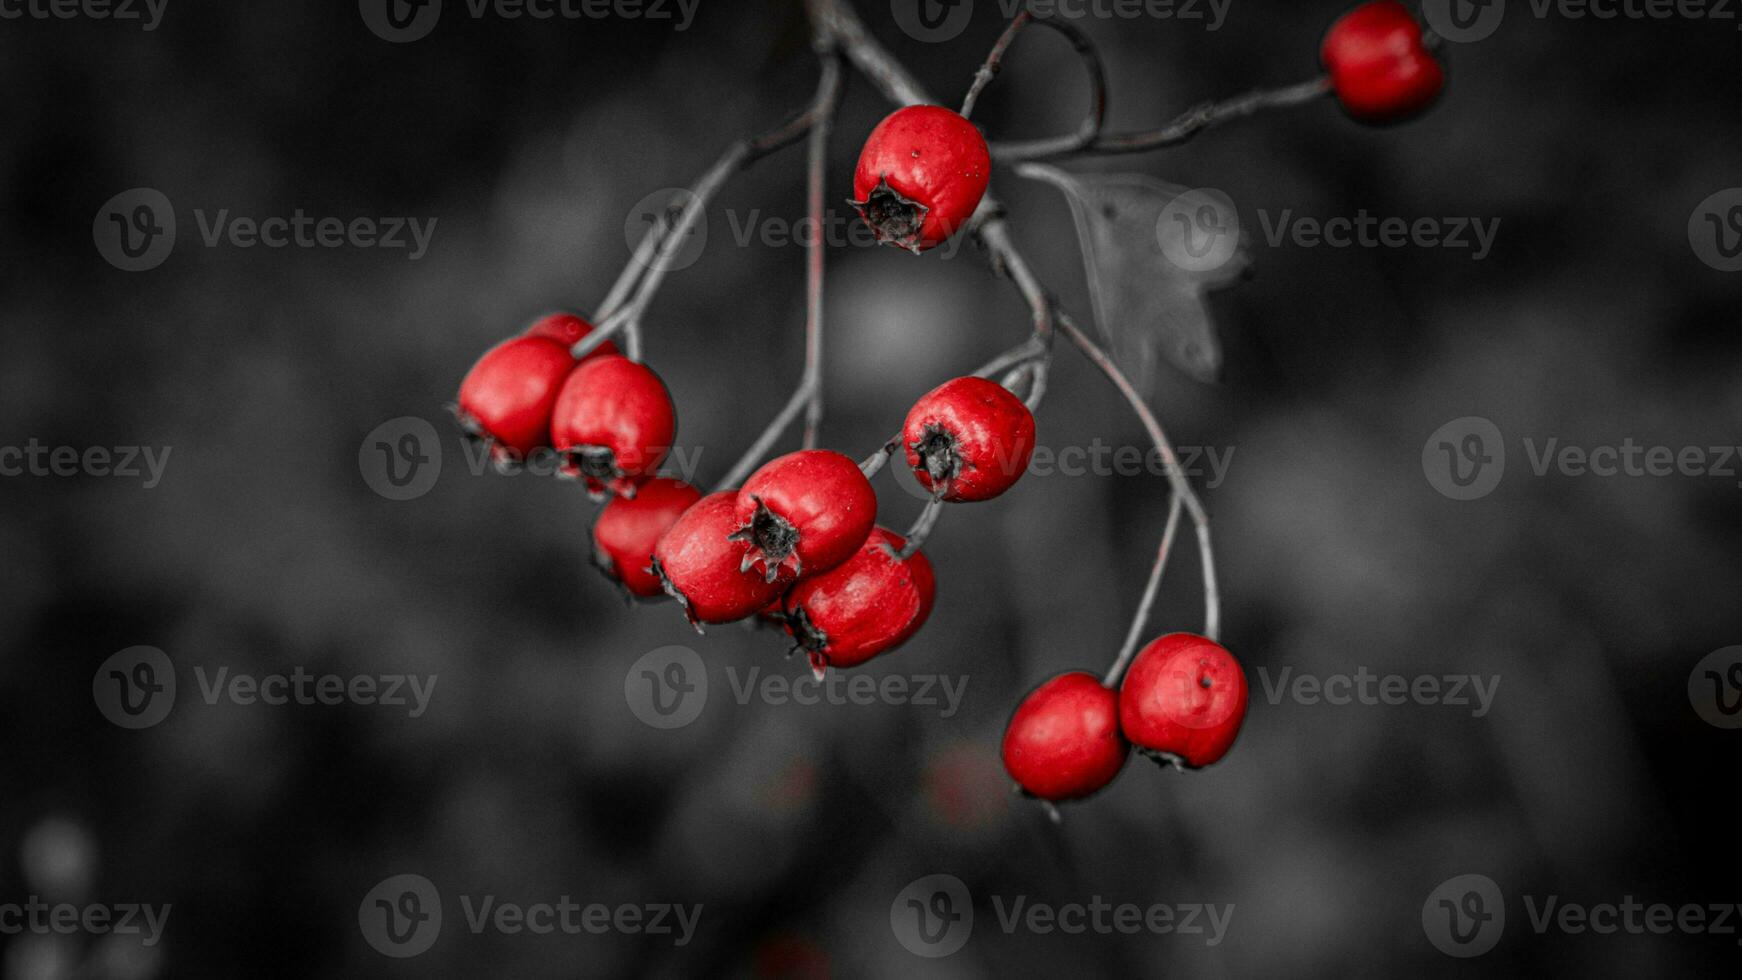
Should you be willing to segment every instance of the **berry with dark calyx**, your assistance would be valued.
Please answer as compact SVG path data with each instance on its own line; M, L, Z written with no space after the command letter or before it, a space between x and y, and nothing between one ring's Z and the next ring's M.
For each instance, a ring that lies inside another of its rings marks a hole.
M1420 112L1435 100L1444 86L1444 71L1435 56L1424 48L1421 27L1400 0L1375 0L1356 7L1336 21L1324 37L1320 57L1328 70L1336 96L1350 116L1369 123L1395 122Z
M826 667L851 668L893 649L912 637L928 619L935 599L935 577L929 560L919 551L903 561L896 557L907 541L884 528L875 528L855 555L839 567L798 582L784 600L787 629L808 658L819 679Z
M944 242L967 222L978 206L988 186L991 164L989 152L981 134L966 118L949 109L933 105L913 105L895 111L876 126L863 147L855 173L853 203L880 243L892 244L919 253Z
M526 331L524 336L546 338L571 347L593 332L595 327L583 318L567 313L558 313L545 316L535 321ZM620 354L619 349L610 341L605 341L588 354L588 358Z
M1010 720L1003 740L1002 755L1005 768L1025 794L1050 802L1058 802L1088 797L1108 785L1121 772L1130 748L1120 731L1117 696L1089 672L1069 672L1048 680L1023 699Z
M736 492L726 491L707 495L683 513L654 547L652 567L664 590L679 601L691 623L698 626L739 621L764 609L791 585L790 575L769 582L763 575L744 572L741 568L742 545L727 539L736 526Z
M1156 639L1139 652L1121 683L1119 711L1123 734L1145 754L1182 768L1200 768L1220 760L1234 743L1247 712L1249 686L1239 663L1222 645L1191 633L1172 633Z
M1001 384L971 375L949 381L920 398L907 415L902 436L907 461L921 485L952 502L984 501L999 496L1017 482L1029 465L1035 447L1035 422L1027 406Z
M681 515L703 497L699 490L682 481L663 477L655 477L640 485L634 497L616 496L602 509L592 529L595 565L633 596L648 598L663 595L661 579L651 568L655 546Z
M675 434L675 411L670 395L659 377L644 365L616 355L587 359L572 371L564 383L551 414L552 443L563 458L559 476L583 479L595 499L608 492L632 497L637 484L655 472L672 445Z
M771 580L783 574L790 578L816 575L838 566L853 556L869 535L875 523L877 502L875 493L856 461L830 450L802 450L772 460L753 473L738 493L734 540L748 542L742 553L742 567L748 570L761 565L763 576Z
M566 345L544 337L523 336L503 341L484 354L463 379L453 413L462 430L471 438L488 445L492 457L500 467L523 460L533 451L550 445L552 411L564 381L576 365Z

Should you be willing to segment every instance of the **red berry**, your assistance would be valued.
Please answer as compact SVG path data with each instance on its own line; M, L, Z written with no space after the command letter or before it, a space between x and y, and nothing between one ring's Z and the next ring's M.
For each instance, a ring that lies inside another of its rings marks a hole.
M550 416L564 380L576 366L565 345L543 337L519 337L506 340L491 349L471 368L461 385L454 415L470 437L487 442L496 460L524 459L531 451L550 445Z
M1055 802L1086 797L1105 787L1118 775L1127 758L1129 746L1120 733L1117 696L1092 675L1081 671L1062 674L1040 685L1023 700L1012 717L1003 740L1002 753L1005 768L1025 793L1041 799Z
M662 595L662 583L651 567L655 545L680 516L702 497L699 490L679 480L656 476L642 484L633 498L617 495L602 509L592 529L595 564L634 596L651 597Z
M982 135L967 119L949 109L932 105L912 105L893 112L872 131L862 150L854 177L855 206L880 243L890 243L917 253L943 243L972 216L987 188L992 161Z
M735 539L750 542L743 554L743 568L750 569L760 562L768 579L787 572L789 578L817 575L844 563L863 545L875 523L877 502L874 490L854 460L830 450L802 450L772 460L753 473L738 493Z
M799 581L785 598L788 631L808 654L813 669L820 674L825 667L847 668L856 666L907 641L923 626L931 611L935 597L935 579L929 559L917 552L905 560L897 560L896 553L907 544L903 538L883 528L875 528L855 555L845 563L825 573Z
M665 591L679 600L692 624L718 624L744 619L769 605L792 583L789 575L770 582L761 575L741 571L742 546L727 539L737 523L735 515L736 493L729 490L708 495L685 511L657 543L652 566Z
M1356 7L1334 23L1322 43L1321 58L1329 72L1335 93L1347 112L1359 120L1378 123L1398 120L1419 112L1433 102L1444 86L1444 73L1438 61L1423 47L1421 27L1400 0L1375 0Z
M597 496L607 491L633 496L636 484L654 473L671 447L675 433L675 410L665 385L650 368L618 355L585 360L568 375L552 410L551 432L555 448L564 455L561 476L584 478L590 492Z
M543 337L571 347L595 330L592 324L577 316L565 313L546 315L535 322L526 330L524 337ZM599 356L620 354L618 349L611 341L605 341L588 355L588 359Z
M1122 684L1119 699L1119 714L1125 736L1147 754L1194 769L1221 760L1235 741L1245 716L1248 702L1248 684L1239 663L1224 647L1200 635L1176 632L1154 640L1136 656Z
M996 497L1014 485L1028 467L1034 450L1035 422L1024 402L996 382L973 376L951 380L922 397L908 413L902 435L907 461L921 485L941 493L944 500L956 502L982 501Z

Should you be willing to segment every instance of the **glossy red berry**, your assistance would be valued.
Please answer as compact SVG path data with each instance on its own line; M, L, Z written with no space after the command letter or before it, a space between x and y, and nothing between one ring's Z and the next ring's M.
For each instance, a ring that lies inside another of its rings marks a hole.
M1400 0L1375 0L1356 7L1334 23L1322 43L1321 58L1330 75L1334 91L1347 112L1358 120L1377 123L1401 120L1426 108L1438 96L1444 85L1444 71L1434 56L1424 48L1421 27Z
M1025 697L1012 716L1003 740L1002 755L1006 770L1027 795L1054 802L1084 798L1104 788L1120 773L1130 748L1120 732L1117 695L1103 686L1098 678L1086 672L1069 672L1050 679Z
M991 167L989 152L981 133L962 115L937 105L915 105L900 109L884 119L870 134L861 152L854 178L854 205L881 243L893 244L916 253L940 245L965 224L977 208L987 188Z
M1023 402L997 382L973 376L951 380L922 397L907 414L902 437L908 463L921 485L941 494L944 500L955 502L985 501L1001 494L1014 485L1028 467L1034 450L1035 426L1032 414Z
M1200 635L1176 632L1154 640L1137 655L1121 684L1119 711L1124 736L1149 755L1190 768L1204 767L1221 759L1236 740L1248 707L1248 684L1239 663L1224 647Z
M830 450L802 450L772 460L753 473L738 493L734 539L748 543L742 550L744 569L761 568L768 579L784 573L789 578L818 575L847 561L863 545L875 523L877 502L874 490L854 460Z
M500 463L524 459L531 451L550 445L550 414L564 379L575 366L566 346L545 338L519 337L506 340L492 348L471 368L462 383L453 413L466 434L489 445L492 457Z
M523 335L530 337L543 337L571 347L596 329L585 320L572 314L558 313L545 316L535 321ZM620 354L618 348L610 341L605 341L588 354L588 358Z
M797 583L784 600L787 628L820 676L825 667L850 668L903 644L921 628L931 612L935 597L935 579L930 561L920 552L898 561L897 554L907 541L884 528L874 528L858 552L843 565Z
M683 513L655 545L653 567L665 591L679 600L692 624L717 624L741 620L763 609L783 593L792 581L788 575L769 582L763 575L741 571L743 545L727 539L736 526L736 494L730 490L707 495Z
M552 409L551 430L553 445L563 457L560 475L584 479L590 492L597 496L609 492L632 496L638 483L655 472L672 445L675 433L675 410L665 385L650 368L618 355L587 359L568 375Z
M651 567L655 546L682 514L702 498L700 491L683 481L656 476L640 485L634 497L615 496L601 511L592 529L595 564L633 595L646 598L663 594L662 582Z

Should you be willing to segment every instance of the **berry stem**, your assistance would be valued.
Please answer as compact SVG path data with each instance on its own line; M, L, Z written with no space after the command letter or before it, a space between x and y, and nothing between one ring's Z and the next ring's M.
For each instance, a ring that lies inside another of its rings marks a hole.
M935 527L943 506L942 495L935 491L905 536L906 544L894 556L899 561L905 561L918 552Z
M1256 91L1223 101L1203 103L1190 109L1159 129L1133 133L1098 135L1084 142L1078 135L1005 143L993 143L989 147L995 162L1004 164L1077 155L1102 155L1143 152L1184 143L1205 129L1266 110L1293 107L1311 102L1331 92L1329 77L1321 77L1282 88Z
M1091 85L1091 110L1074 136L1057 138L1061 144L1076 150L1089 146L1097 140L1105 123L1108 103L1108 86L1103 62L1094 44L1083 31L1071 24L1025 10L1014 17L994 45L986 60L977 71L960 113L965 118L970 116L981 94L1001 69L1004 56L1022 29L1031 21L1059 32L1070 42L1089 73Z
M1117 688L1139 647L1156 598L1166 565L1176 536L1183 510L1182 499L1178 494L1171 494L1168 516L1163 536L1143 594L1119 654L1103 679L1103 686L1112 689Z

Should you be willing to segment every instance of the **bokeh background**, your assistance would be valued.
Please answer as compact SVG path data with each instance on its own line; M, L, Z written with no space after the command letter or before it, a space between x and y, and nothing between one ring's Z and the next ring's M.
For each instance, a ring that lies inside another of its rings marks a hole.
M1689 701L1694 664L1739 637L1739 478L1535 475L1521 444L1710 446L1739 442L1738 279L1700 261L1686 230L1699 202L1742 181L1735 21L1537 18L1519 3L1493 38L1450 48L1447 96L1423 120L1382 130L1355 125L1328 102L1229 126L1173 151L1070 165L1225 191L1247 220L1251 275L1210 298L1227 356L1217 385L1159 369L1152 400L1179 443L1233 454L1224 479L1207 491L1221 562L1227 643L1247 664L1254 704L1241 744L1221 766L1182 776L1134 759L1117 784L1055 825L1010 791L996 755L1004 720L1023 692L1062 669L1104 669L1124 634L1166 510L1157 475L1034 474L1000 502L951 510L928 550L940 576L939 608L920 637L862 672L966 683L959 711L903 703L794 705L731 697L733 678L808 673L773 633L723 627L698 638L669 604L630 609L588 564L591 506L573 484L473 472L442 411L480 351L550 309L591 310L629 256L624 227L646 194L691 182L732 139L771 126L807 100L816 70L794 0L702 0L688 31L652 18L517 20L450 7L428 38L396 45L372 34L354 4L170 3L157 29L86 18L1 21L0 445L171 447L163 479L0 477L0 902L171 903L161 943L86 935L0 934L4 977L1299 975L1733 975L1735 936L1534 934L1522 901L1711 903L1741 898L1730 794L1741 736L1703 722ZM802 217L802 149L736 177L714 206L700 259L671 277L649 315L647 355L673 390L698 481L718 480L785 396L801 367L802 248L736 240L735 228ZM859 456L882 441L917 395L1021 338L1027 310L971 247L921 258L844 241L830 252L827 444ZM1079 20L1105 49L1117 129L1151 126L1200 100L1311 77L1320 36L1343 4L1233 2L1221 27L1153 17ZM411 216L439 221L426 256L391 250L204 247L193 214ZM471 934L458 895L518 902L703 903L696 937ZM235 673L436 674L430 709L204 704L194 667ZM975 118L996 139L1068 130L1087 96L1078 65L1056 37L1023 38ZM1005 934L993 907L1018 896L1045 903L1234 904L1228 936ZM1252 217L1268 215L1462 217L1501 222L1494 250L1270 246ZM1381 674L1499 676L1492 711L1433 705L1314 705L1267 694L1283 670L1328 678L1363 668ZM1039 429L1045 446L1142 446L1142 433L1099 376L1062 345ZM1019 243L1080 320L1091 309L1067 207L1055 188L998 175ZM132 645L160 647L175 662L182 693L167 721L141 732L110 725L91 699L97 665ZM170 259L148 272L120 272L93 247L93 216L115 193L153 187L175 203L181 234ZM389 960L364 941L358 903L382 879L426 875L442 892L448 920L431 953ZM1442 881L1487 874L1507 896L1507 933L1484 958L1452 959L1423 934L1422 904ZM952 957L919 959L892 934L890 904L909 881L954 874L975 896L973 939ZM676 643L706 660L713 693L693 725L659 731L629 710L624 679L640 656ZM1463 416L1489 418L1506 437L1506 476L1488 497L1452 501L1424 477L1423 442ZM871 28L946 101L956 100L1003 21L991 2L942 44L904 36L886 3L865 1ZM409 415L437 424L445 467L427 495L397 502L372 491L360 454L374 428ZM889 107L853 77L831 151L829 198L842 237L856 144ZM1201 627L1194 555L1178 554L1151 632ZM889 472L878 478L883 523L904 527L919 504Z

